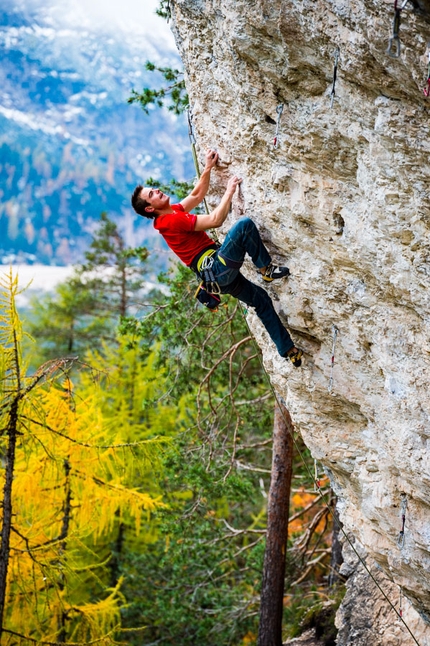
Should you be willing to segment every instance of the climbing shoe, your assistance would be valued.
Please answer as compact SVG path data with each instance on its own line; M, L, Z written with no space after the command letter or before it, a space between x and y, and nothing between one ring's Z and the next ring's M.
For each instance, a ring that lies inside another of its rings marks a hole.
M290 272L288 267L280 267L273 265L271 262L266 268L265 272L261 274L264 281L268 282L272 282L274 280L284 278L289 276Z
M301 366L301 358L303 354L303 352L300 348L293 347L285 356L292 362L293 366L297 368Z

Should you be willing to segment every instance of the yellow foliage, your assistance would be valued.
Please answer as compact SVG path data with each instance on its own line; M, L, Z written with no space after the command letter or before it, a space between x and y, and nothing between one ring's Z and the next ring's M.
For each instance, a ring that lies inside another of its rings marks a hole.
M121 625L120 609L124 602L120 589L121 581L112 589L106 588L106 570L110 557L105 548L101 553L98 541L109 542L118 523L125 521L138 534L144 521L149 523L151 512L164 505L159 496L145 488L153 455L164 439L156 437L146 418L140 414L137 399L130 408L130 398L125 402L123 383L115 383L112 375L108 406L105 394L91 379L83 378L83 386L73 385L66 371L66 359L46 364L29 377L21 355L21 342L24 335L14 304L19 284L11 272L0 280L0 426L4 431L0 446L3 453L11 441L13 428L16 441L14 463L0 463L0 489L4 490L7 469L13 469L12 500L13 517L10 538L10 551L4 621L5 628L38 641L64 641L68 643L111 644ZM168 410L160 422L168 428L175 424L173 412ZM121 355L121 369L123 374L128 363ZM3 508L0 504L0 524L4 527ZM59 370L61 382L55 379Z

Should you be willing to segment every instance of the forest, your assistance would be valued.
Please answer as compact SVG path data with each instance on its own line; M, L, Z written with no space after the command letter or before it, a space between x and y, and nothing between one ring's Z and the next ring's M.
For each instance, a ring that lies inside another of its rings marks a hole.
M257 643L266 541L273 437L282 421L272 389L238 301L225 298L218 312L211 313L194 299L195 278L187 268L175 266L160 276L157 288L147 291L145 276L152 261L148 249L127 247L116 224L104 212L83 263L77 266L72 277L20 316L14 302L22 286L12 270L1 277L1 477L0 632L2 644L194 644L241 645ZM314 462L291 425L289 478L288 535L282 603L284 639L295 635L316 621L325 644L334 644L333 613L343 595L331 546L337 533L331 519L332 496L324 474L317 475L319 487L314 486Z

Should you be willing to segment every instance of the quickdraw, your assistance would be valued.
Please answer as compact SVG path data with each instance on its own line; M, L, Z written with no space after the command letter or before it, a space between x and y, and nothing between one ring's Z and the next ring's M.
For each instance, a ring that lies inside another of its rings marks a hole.
M334 99L335 95L335 88L337 75L337 71L340 53L340 49L338 45L335 51L334 61L333 80L332 87L330 95L330 108L334 107L333 106Z
M402 492L401 497L401 511L400 511L402 522L402 529L400 530L397 542L398 547L403 548L405 540L405 526L406 512L408 503L406 494Z
M274 148L277 148L279 131L280 127L280 123L281 117L283 112L284 104L279 104L276 109L277 117L276 127L274 139L273 144Z
M402 0L399 7L399 0L394 0L394 12L393 29L392 36L389 40L388 49L387 47L386 53L390 56L397 59L400 55L400 44L399 33L401 18L401 13L402 11L410 0Z
M399 617L402 618L403 616L403 592L401 587L399 585Z
M335 349L338 332L339 332L337 327L333 325L333 343L332 347L331 364L330 376L328 388L328 392L331 393L333 388L333 375L335 359Z
M426 84L423 90L424 95L427 99L430 95L430 42L428 45L428 62L427 75Z
M221 294L221 289L212 270L212 267L215 259L215 255L211 255L203 258L201 266L199 270L203 280L205 288L208 293L217 295Z

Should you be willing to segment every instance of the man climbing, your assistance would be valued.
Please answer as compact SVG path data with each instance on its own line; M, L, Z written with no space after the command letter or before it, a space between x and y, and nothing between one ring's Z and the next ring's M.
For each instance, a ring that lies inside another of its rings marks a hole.
M274 309L272 301L265 290L246 279L240 272L246 253L248 253L261 274L263 281L270 282L289 276L289 268L273 265L269 254L262 241L255 224L248 218L242 218L231 228L220 248L205 232L210 229L216 229L223 224L228 215L233 195L242 180L236 176L230 178L225 192L219 204L211 213L196 215L190 213L206 196L209 186L211 169L217 164L218 154L213 150L207 150L205 168L191 193L178 204L170 204L170 198L158 189L138 185L134 190L131 201L135 211L140 215L154 220L154 227L161 234L172 251L190 268L201 277L211 276L212 290L230 294L254 308L276 346L280 355L290 360L296 368L301 366L302 350L295 347L291 338Z

